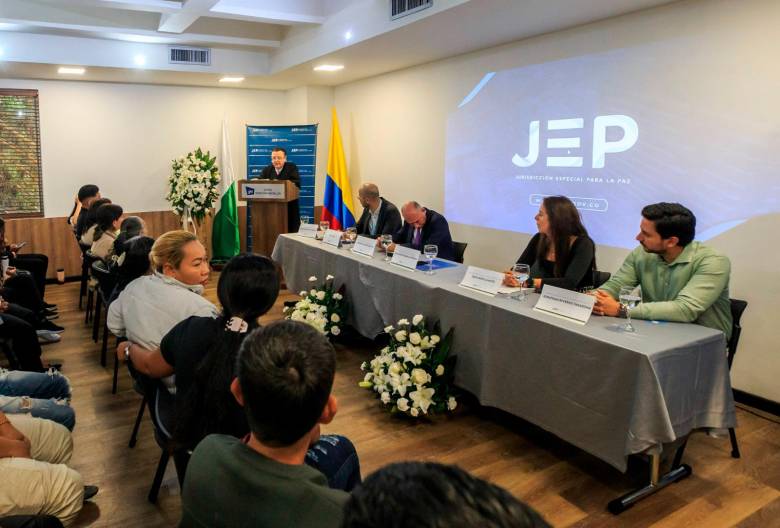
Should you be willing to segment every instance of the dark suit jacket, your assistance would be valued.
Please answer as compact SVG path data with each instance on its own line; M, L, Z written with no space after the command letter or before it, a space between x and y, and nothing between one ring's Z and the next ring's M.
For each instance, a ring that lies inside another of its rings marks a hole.
M393 237L394 242L420 250L427 244L436 244L438 247L438 257L449 260L454 260L454 248L447 220L440 214L430 209L426 209L426 221L422 229L420 246L415 246L412 244L415 228L410 224L406 223L397 231Z
M299 172L297 166L291 162L285 162L281 171L278 176L273 165L269 165L264 168L259 177L262 179L268 179L291 180L300 190L301 182ZM299 207L299 200L288 201L288 232L297 232L300 224Z
M393 234L399 230L402 223L400 214L395 205L385 199L380 197L382 201L380 207L374 238L384 234ZM367 236L372 236L369 228L371 213L368 207L366 207L356 225L357 234Z

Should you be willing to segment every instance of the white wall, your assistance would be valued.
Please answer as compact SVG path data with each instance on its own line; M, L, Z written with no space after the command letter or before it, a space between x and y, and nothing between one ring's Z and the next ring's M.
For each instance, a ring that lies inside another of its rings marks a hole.
M379 183L382 194L398 205L411 198L441 212L443 204L446 117L486 72L628 47L658 40L684 37L693 31L702 34L714 54L719 46L740 46L747 60L755 61L755 75L772 77L780 47L775 22L780 19L780 3L773 0L742 0L738 6L727 0L692 0L653 9L397 72L337 87L334 92L354 191L364 180ZM732 259L731 296L750 301L743 323L744 332L732 375L734 387L780 402L780 360L778 343L780 326L774 320L780 288L780 274L775 263L780 261L780 215L755 219L709 242ZM525 235L455 224L452 228L454 239L469 242L466 262L499 270L514 260L530 238ZM599 245L597 257L600 269L615 270L628 251ZM766 109L767 118L779 122L780 105ZM680 39L679 53L701 53L701 49L686 49L687 39ZM750 80L746 78L745 97L749 97ZM731 39L720 38L727 27ZM486 176L492 160L485 159ZM719 108L702 108L715 113ZM765 182L776 187L776 182Z
M199 147L219 155L223 115L228 121L234 173L238 179L246 176L246 124L288 124L289 109L284 91L270 91L57 81L15 80L1 79L0 87L35 89L39 90L42 163L45 213L47 217L65 216L70 213L74 195L83 183L96 183L103 195L111 198L129 211L165 210L169 207L164 198L171 160Z

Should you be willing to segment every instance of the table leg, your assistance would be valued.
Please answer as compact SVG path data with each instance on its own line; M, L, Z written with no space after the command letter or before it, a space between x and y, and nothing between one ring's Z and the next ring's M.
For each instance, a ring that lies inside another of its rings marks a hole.
M679 465L675 464L669 472L659 476L660 460L660 453L655 453L650 455L650 481L646 486L632 491L610 502L607 507L610 512L616 515L621 513L632 506L637 502L653 494L659 490L674 482L684 479L692 474L692 468L686 464Z

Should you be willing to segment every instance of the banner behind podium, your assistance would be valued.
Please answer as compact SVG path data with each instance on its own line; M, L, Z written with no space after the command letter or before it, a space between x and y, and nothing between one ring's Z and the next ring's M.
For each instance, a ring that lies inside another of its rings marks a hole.
M287 161L297 165L301 179L299 206L300 215L314 218L314 199L317 133L317 124L310 125L276 126L257 126L247 125L247 179L259 178L263 168L271 164L271 152L274 147L280 147L285 149L287 153ZM247 250L252 251L253 243L251 217L248 212L247 223Z

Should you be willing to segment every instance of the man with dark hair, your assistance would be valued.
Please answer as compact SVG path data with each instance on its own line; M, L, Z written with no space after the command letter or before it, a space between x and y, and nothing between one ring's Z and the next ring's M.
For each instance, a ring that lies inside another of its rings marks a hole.
M415 201L409 201L402 206L401 213L405 223L393 236L393 242L422 251L427 244L435 244L438 248L438 257L449 260L453 260L455 256L453 244L447 220L440 214L430 209L425 208ZM394 252L394 245L387 249Z
M182 498L182 527L223 527L262 526L267 528L301 526L312 527L338 527L341 521L343 506L349 496L347 492L360 482L359 465L354 447L345 437L319 434L319 424L331 423L337 411L337 401L331 393L335 372L335 351L324 335L304 322L280 321L253 331L242 344L231 389L236 399L244 407L251 433L245 442L227 435L209 435L197 446L188 465Z
M386 199L380 196L379 190L376 184L372 183L363 183L358 191L359 202L364 208L363 212L356 225L357 234L374 238L384 234L393 235L401 226L401 216L396 206Z
M679 204L663 202L646 206L643 210L639 233L636 238L642 245L630 253L619 270L596 292L597 298L593 311L597 314L611 316L626 316L625 312L617 299L620 289L626 286L641 286L643 302L630 311L631 318L694 323L721 330L730 338L732 322L728 287L730 272L730 262L728 258L698 242L694 242L696 219L691 211Z
M272 148L271 163L262 170L260 177L261 179L284 180L291 180L300 190L301 186L301 181L297 165L287 161L287 154L285 149L281 147ZM298 231L300 225L299 208L299 200L298 199L288 202L288 231L293 233Z
M549 524L535 511L515 498L505 490L478 478L455 466L420 462L405 462L388 465L369 476L363 483L354 490L344 510L343 528L398 528L411 526L419 528L549 528Z

